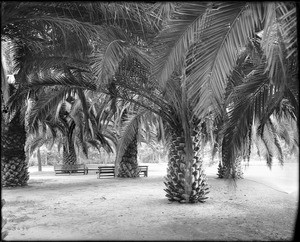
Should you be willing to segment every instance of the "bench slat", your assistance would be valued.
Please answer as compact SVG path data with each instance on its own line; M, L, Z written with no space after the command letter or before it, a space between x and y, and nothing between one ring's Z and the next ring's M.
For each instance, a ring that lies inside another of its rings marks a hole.
M72 173L79 173L88 174L88 168L84 165L86 164L76 164L74 165L54 165L54 168L55 174L62 174L69 173L69 176Z
M115 166L99 166L97 171L96 174L98 174L97 178L100 179L102 177L107 177L111 176L114 177L115 175ZM140 170L140 174L138 175L144 175L144 177L148 177L148 166L139 166Z

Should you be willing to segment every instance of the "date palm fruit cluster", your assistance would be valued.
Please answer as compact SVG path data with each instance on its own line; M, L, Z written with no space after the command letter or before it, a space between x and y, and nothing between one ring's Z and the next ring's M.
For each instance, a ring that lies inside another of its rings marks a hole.
M129 145L128 145L124 154L121 161L120 161L118 173L118 177L126 178L130 178L139 177L140 169L138 166L137 157L137 140L135 137Z
M24 126L20 121L20 112L16 112L12 119L8 124L3 126L1 140L2 144L1 155L1 171L2 175L1 178L1 182L3 187L8 187L23 186L27 185L27 182L29 179L28 165L26 161L26 157L24 148L26 140L26 132Z
M169 159L167 171L167 175L164 183L167 188L163 190L167 191L166 197L171 201L177 201L183 203L192 203L203 202L207 197L208 192L209 194L206 176L203 171L202 166L202 159L200 156L200 151L199 147L200 143L200 137L199 133L196 128L193 132L193 145L194 155L192 160L188 161L184 160L185 156L184 155L185 141L184 137L173 134L172 141L169 152Z

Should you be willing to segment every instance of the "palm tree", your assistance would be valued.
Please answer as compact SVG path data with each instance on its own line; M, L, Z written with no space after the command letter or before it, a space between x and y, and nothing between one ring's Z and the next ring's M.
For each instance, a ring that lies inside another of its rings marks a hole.
M28 148L30 147L30 153L48 141L52 140L51 148L56 140L61 143L63 148L63 165L72 165L77 163L76 146L81 149L83 153L88 157L88 148L92 146L98 149L103 148L108 152L112 152L111 144L115 145L116 143L113 135L108 131L103 129L98 116L98 113L95 113L95 107L91 108L90 104L82 95L80 99L73 96L76 91L70 89L67 95L63 100L57 99L56 93L50 89L48 95L44 94L45 99L37 101L36 104L32 108L29 123L29 127L32 128L31 133L36 133L35 138L28 144ZM46 114L43 110L45 106L44 100L53 99L50 110ZM40 123L37 130L35 130L35 121ZM87 112L83 112L83 106L87 107ZM85 113L88 113L88 118L85 120ZM59 130L60 135L56 134ZM111 139L111 143L107 141Z
M139 177L139 171L137 158L138 150L138 139L137 141L138 132L137 130L139 126L138 124L138 120L131 120L130 126L127 121L131 119L130 118L135 112L134 105L126 104L123 102L118 107L119 111L115 113L114 118L115 118L114 122L118 123L117 127L118 139L119 141L117 146L116 161L115 159L116 168L115 166L117 176L125 178L126 177Z
M284 60L282 69L279 68L276 79L270 77L270 73L266 72L269 64L263 51L263 41L258 36L250 45L250 51L248 50L247 60L242 63L243 67L239 71L235 69L237 75L234 77L239 80L232 89L229 97L226 101L229 109L228 116L224 129L224 135L228 140L226 149L229 154L224 160L229 165L229 160L233 161L238 157L244 154L249 157L251 150L251 144L254 136L254 141L260 141L261 145L265 147L264 157L265 157L269 166L271 166L273 156L277 156L283 165L283 156L281 147L278 136L281 131L275 128L274 123L280 117L284 117L288 119L292 119L297 123L298 109L298 91L297 68L295 65L296 60L295 53L288 57L283 55ZM281 76L285 83L277 82L278 75ZM277 45L274 40L270 44ZM295 132L298 132L298 127L296 127ZM231 145L235 145L233 150ZM287 79L285 80L285 74Z
M165 123L170 131L168 137L174 142L171 146L172 157L174 158L174 153L178 154L182 153L182 139L177 139L178 135L182 136L182 116L181 110L184 110L183 106L178 107L178 103L183 105L182 100L182 91L180 87L180 78L173 76L176 81L176 85L168 81L168 87L164 90L156 83L149 80L149 69L146 64L152 61L144 62L129 55L123 59L123 64L120 65L118 71L114 76L106 90L103 86L101 88L113 97L122 99L132 103L137 104L141 107L134 117L129 119L125 134L122 139L129 143L135 140L136 134L138 129L141 116L147 114L146 110L154 113L162 117ZM189 197L181 187L187 186L184 181L187 176L179 177L176 182L178 183L177 188L179 187L184 192L175 193L175 190L167 190L169 199L172 200L178 200L182 202L194 202L203 201L207 192L205 176L201 170L201 163L199 160L198 154L194 157L194 162L190 168L193 172L189 178L189 184L195 192ZM187 167L174 161L169 168L171 174L176 172L184 174ZM170 173L167 178L166 184L172 184ZM200 142L199 138L195 137L193 142ZM195 131L193 135L199 134ZM198 150L195 144L195 150Z
M27 165L25 155L21 154L24 149L26 137L25 127L22 123L17 126L19 130L19 134L22 138L14 140L12 125L18 125L19 120L24 123L24 118L17 117L13 117L13 115L20 115L24 117L25 110L21 110L17 107L26 107L27 94L22 91L30 78L40 71L44 70L48 70L58 65L63 64L68 67L76 58L76 56L63 56L53 50L58 46L70 53L81 53L86 48L89 37L98 29L90 24L82 23L75 19L65 15L64 14L69 11L62 11L63 9L70 8L70 4L64 5L62 4L50 3L5 2L1 4L2 19L1 24L1 43L7 42L11 42L14 50L12 54L15 67L11 67L15 76L15 84L16 89L14 95L20 97L18 93L23 92L23 96L16 105L7 108L7 104L9 97L6 72L7 74L6 66L2 57L1 60L1 89L3 101L3 107L12 117L2 124L3 130L2 139L6 139L6 146L2 148L1 156L2 162L2 177L3 185L8 186L27 185L28 176ZM17 147L21 152L12 152L12 154L19 154L16 156L7 155L6 148L11 150ZM19 144L13 144L19 140ZM12 124L8 123L11 119Z
M138 148L138 144L145 143L149 145L154 142L156 143L159 142L159 138L157 134L157 117L153 113L146 109L135 104L131 105L125 109L126 113L123 117L121 116L122 121L121 128L119 135L119 139L117 152L116 157L117 172L117 176L122 177L139 177L140 170L138 166L137 155Z
M210 112L216 112L216 116L222 115L224 108L225 88L228 82L228 78L233 70L241 50L257 32L263 31L262 46L266 65L259 70L266 71L275 88L280 89L283 95L283 87L288 85L288 69L292 78L296 70L295 59L296 61L296 18L295 3L249 3L245 2L237 3L199 3L195 2L179 4L171 19L167 21L165 27L157 39L157 50L159 57L153 69L153 75L164 87L175 71L181 68L187 71L182 71L182 83L185 83L187 96L195 114L200 120ZM234 167L235 160L239 157L242 150L240 144L244 144L241 139L245 140L247 129L239 128L242 133L235 132L233 123L226 122L228 129L226 133L230 133L238 138L232 139L225 135L223 144L230 148L227 154L223 154L224 162L228 164L229 170ZM295 110L295 116L298 116L297 92L292 91L295 95L290 95L289 99ZM276 105L270 106L263 117L259 115L262 120L267 120L272 113ZM236 111L236 119L242 116ZM252 82L247 82L244 87L250 86ZM279 98L272 104L279 104ZM257 83L263 83L260 78ZM241 89L246 92L250 89ZM249 124L250 119L245 118ZM281 76L284 81L280 82ZM185 137L189 136L186 131ZM263 113L257 110L258 114ZM223 150L227 150L224 145ZM189 130L185 127L184 131Z
M2 6L2 36L6 36L13 41L19 47L26 47L30 46L29 51L35 52L34 58L26 58L26 73L19 73L23 75L30 73L32 69L36 70L62 69L72 78L72 68L79 69L86 63L82 60L89 58L82 58L82 54L88 46L92 46L99 41L103 43L112 36L116 36L119 29L124 27L129 28L138 36L143 36L143 28L147 26L152 27L147 19L139 13L144 7L133 3L127 4L93 3L95 4L67 3L11 3L5 2ZM2 74L3 98L7 98L5 84L7 83ZM62 85L71 85L68 81ZM64 50L62 54L59 49ZM20 147L25 145L20 143ZM108 28L111 24L113 26Z

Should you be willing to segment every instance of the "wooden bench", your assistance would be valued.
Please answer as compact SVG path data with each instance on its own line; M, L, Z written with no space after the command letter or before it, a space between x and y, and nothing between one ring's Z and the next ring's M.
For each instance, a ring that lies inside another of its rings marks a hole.
M96 174L98 174L97 178L100 179L100 178L104 178L115 177L115 166L99 166L97 171Z
M115 177L115 166L99 166L97 171L96 174L98 174L97 177L98 179L102 178L106 178ZM139 176L140 175L144 175L144 177L148 177L148 166L139 166L140 170Z
M54 165L55 176L57 174L62 174L69 173L69 176L72 173L83 173L84 175L88 174L88 168L84 165L86 164L77 164L73 165Z
M140 170L140 176L143 172L144 176L144 177L148 177L148 166L139 166Z
M86 164L86 169L87 167L88 171L95 171L95 172L99 170L98 166L100 165L98 164Z

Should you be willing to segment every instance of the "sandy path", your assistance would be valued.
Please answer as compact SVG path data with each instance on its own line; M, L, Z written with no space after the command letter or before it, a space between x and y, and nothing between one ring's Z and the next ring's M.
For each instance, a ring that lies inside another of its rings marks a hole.
M294 190L296 173L294 167L274 174L278 177L292 177L290 171L294 170L292 183L289 179L282 178L286 185L276 187L276 182L265 184L259 178L259 171L263 170L254 167L246 171L246 179L240 180L235 190L228 183L216 178L216 167L207 168L208 180L210 188L209 198L205 204L181 204L169 202L165 197L163 178L166 166L165 164L149 164L149 177L133 179L96 179L95 172L85 176L80 174L68 176L63 175L55 176L51 167L42 172L36 172L35 168L31 168L31 174L28 188L2 189L2 198L6 199L7 203L3 209L3 216L9 220L5 227L8 232L7 240L290 240L293 236L298 205L297 186ZM292 192L284 191L284 186L289 188ZM285 171L289 175L282 175Z

